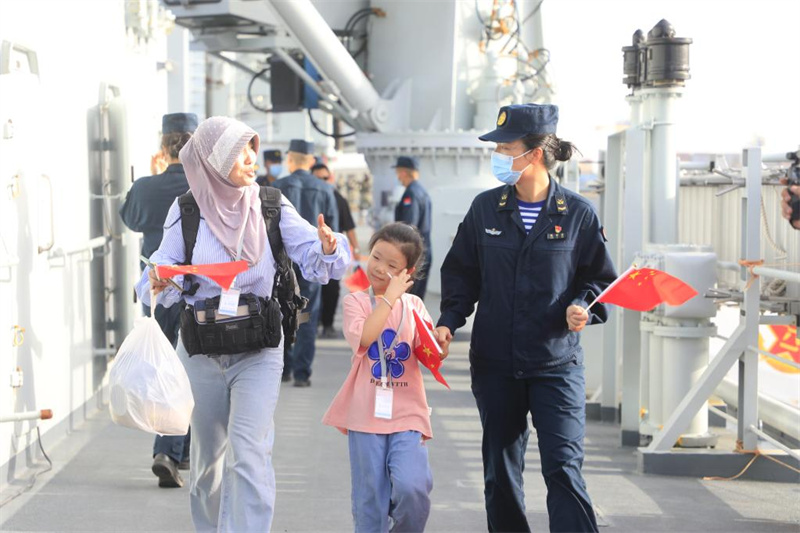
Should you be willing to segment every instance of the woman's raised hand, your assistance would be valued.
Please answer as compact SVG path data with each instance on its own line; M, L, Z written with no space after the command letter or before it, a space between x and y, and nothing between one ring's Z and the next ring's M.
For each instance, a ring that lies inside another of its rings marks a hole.
M389 283L385 292L385 297L393 303L403 295L413 284L413 283L407 269L404 269L394 277L387 273L391 278Z
M326 225L323 214L318 214L318 233L320 241L321 241L324 254L329 255L335 252L337 245L337 239L330 227Z

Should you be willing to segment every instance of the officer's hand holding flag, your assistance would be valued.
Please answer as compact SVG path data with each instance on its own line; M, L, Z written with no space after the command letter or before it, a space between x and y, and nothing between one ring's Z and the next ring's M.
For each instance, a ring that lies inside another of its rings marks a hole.
M681 305L698 294L696 290L681 280L662 271L650 268L639 268L634 264L622 274L613 282L588 306L587 311L597 302L614 304L624 308L636 311L648 311L662 303L673 306Z

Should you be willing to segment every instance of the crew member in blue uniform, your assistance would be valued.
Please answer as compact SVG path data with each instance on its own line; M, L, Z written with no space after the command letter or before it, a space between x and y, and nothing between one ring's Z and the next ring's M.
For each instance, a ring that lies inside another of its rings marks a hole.
M296 139L291 141L286 159L289 176L277 180L274 184L292 204L300 215L312 225L316 223L319 214L323 214L328 227L339 228L338 214L333 187L312 175L309 170L315 163L313 142ZM285 350L283 381L288 381L293 374L295 387L307 387L311 385L311 369L315 353L315 343L321 303L321 284L304 279L299 271L295 269L301 294L309 300L307 310L310 319L298 327L295 345Z
M432 260L431 239L431 213L432 209L430 197L425 189L419 182L419 164L416 158L405 156L399 156L395 168L397 177L400 183L406 188L395 209L395 222L403 222L415 226L423 237L425 248L425 255L414 284L408 292L417 296L424 300L427 284L427 273Z
M616 277L600 222L590 203L577 194L561 187L549 174L557 162L570 160L575 146L556 137L557 106L528 104L501 107L496 128L479 139L498 143L492 158L492 172L504 185L477 195L466 215L441 268L442 286L441 316L436 329L437 338L447 342L477 306L470 346L471 387L479 410L483 431L482 450L488 530L493 531L530 531L525 512L523 485L524 458L529 434L527 416L530 412L537 434L542 473L547 487L547 504L551 531L597 531L596 519L582 473L585 420L585 390L583 356L578 333L585 325L605 322L608 314L602 304L595 305L587 314L586 308Z
M189 189L183 166L178 157L180 150L188 141L198 125L198 117L192 113L175 113L163 115L161 151L151 158L151 171L154 175L140 178L134 182L120 210L120 216L127 227L134 231L143 233L142 255L149 258L162 241L164 223L170 208L176 197L186 193ZM184 484L177 468L188 469L190 436L156 436L153 453L154 462L151 469L159 479L159 487L180 487ZM155 311L155 317L165 335L175 348L177 344L180 325L180 306L165 307L159 304ZM151 308L143 303L144 315L150 316ZM167 165L165 170L159 171L163 164Z
M256 181L259 186L271 186L279 177L283 171L281 151L276 149L263 150L263 157L265 170L265 174L258 177Z

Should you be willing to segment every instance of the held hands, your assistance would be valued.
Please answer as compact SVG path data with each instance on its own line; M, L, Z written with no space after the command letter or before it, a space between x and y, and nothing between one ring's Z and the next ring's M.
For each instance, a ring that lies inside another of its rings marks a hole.
M151 268L148 272L148 275L151 288L154 294L156 295L162 292L166 288L168 284L168 280L159 280L156 274L154 269Z
M413 285L413 281L408 273L407 269L403 269L400 273L395 276L391 276L391 274L386 273L390 277L390 281L386 289L384 296L393 303L398 299Z
M438 343L442 349L443 353L440 355L440 359L445 359L449 354L449 345L453 337L451 332L449 328L445 326L439 326L434 330L434 334Z
M322 248L325 255L329 255L334 253L337 247L337 240L331 228L325 224L324 215L320 213L318 216L318 232L319 238L322 244Z
M579 332L584 328L588 320L588 312L583 307L576 305L570 305L566 311L566 319L570 331Z

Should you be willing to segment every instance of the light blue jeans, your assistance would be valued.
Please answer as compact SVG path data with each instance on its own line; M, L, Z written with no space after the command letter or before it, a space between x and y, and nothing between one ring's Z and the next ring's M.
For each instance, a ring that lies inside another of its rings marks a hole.
M430 512L430 493L434 485L428 459L428 452L419 432L409 431L383 435L348 431L351 468L352 498L352 511L356 533L417 532L423 532Z
M177 351L190 379L195 405L191 420L192 431L190 497L191 512L195 529L199 532L269 532L272 524L276 488L272 457L274 434L273 415L277 405L283 361L283 346L242 354L209 357L201 354L189 357L183 345L179 342Z

